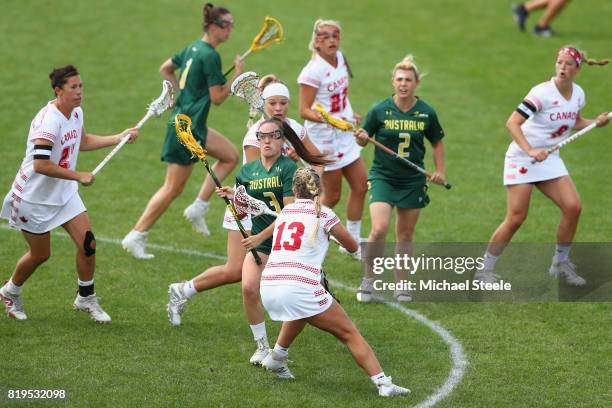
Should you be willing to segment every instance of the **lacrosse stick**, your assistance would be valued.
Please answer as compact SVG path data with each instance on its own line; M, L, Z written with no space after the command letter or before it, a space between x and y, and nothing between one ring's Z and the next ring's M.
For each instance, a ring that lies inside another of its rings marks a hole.
M341 119L335 118L326 111L321 104L317 103L314 108L314 110L320 113L324 121L333 127L343 131L350 131L355 132L356 130L352 123ZM425 175L428 179L431 178L432 174L404 157L403 157L378 141L373 138L369 137L368 142L373 144L378 148L395 157L416 171ZM453 187L448 182L444 182L443 186L447 189L451 189Z
M162 92L160 96L152 102L148 107L146 115L137 123L136 128L140 129L148 119L154 116L158 117L171 106L173 99L173 89L172 85L169 81L165 80L162 83ZM130 136L128 133L120 142L98 165L91 173L95 176L117 152L126 144Z
M206 169L218 188L222 188L221 183L210 166L206 156L207 151L197 142L191 131L191 118L183 114L177 114L175 117L175 127L178 139L191 153L192 157L196 157L203 162ZM235 208L228 198L224 196L224 200L228 208L232 214L244 239L248 237L248 236L238 216ZM262 264L261 258L260 258L255 249L250 249L258 265Z
M589 125L581 130L575 133L571 136L560 142L547 150L547 153L550 154L558 150L562 147L570 143L591 130L597 126L597 122L594 122ZM609 119L612 119L612 111L607 115ZM535 164L538 160L532 159L531 164Z
M251 196L246 192L246 188L242 185L240 185L235 189L234 196L234 203L241 211L254 217L264 215L270 215L277 218L278 214L272 210L262 201Z
M268 16L265 17L263 26L259 33L255 37L252 42L249 49L244 54L240 56L240 60L245 60L247 56L252 53L263 49L274 43L280 43L284 38L284 31L282 25L277 19ZM224 74L225 77L236 67L233 65Z

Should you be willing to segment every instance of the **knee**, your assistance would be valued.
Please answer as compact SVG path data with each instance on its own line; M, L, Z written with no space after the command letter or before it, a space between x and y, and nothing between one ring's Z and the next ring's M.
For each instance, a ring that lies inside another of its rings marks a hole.
M374 242L384 240L387 234L388 230L388 224L384 224L386 225L373 225L370 234L369 240Z
M359 336L359 334L354 326L353 327L342 330L337 333L337 337L341 342L345 344L350 342L358 336Z
M414 228L408 228L397 231L397 237L396 237L398 242L412 242Z
M351 187L351 192L356 195L360 197L365 197L367 193L368 189L368 185L365 179L363 183L357 183L356 185L352 186Z
M51 256L51 252L50 248L37 253L34 253L30 252L30 255L32 260L35 264L39 265L47 261Z
M520 211L522 212L518 212L510 214L506 217L506 222L509 227L514 231L518 230L524 222L527 217L527 211Z
M232 168L238 165L240 158L239 154L236 148L232 145L232 149L226 153L228 153L228 158L227 163L231 165L233 167Z
M184 188L184 184L174 183L170 183L172 184L165 184L162 189L164 196L165 196L170 199L173 200L179 196L183 192Z
M340 200L341 196L341 192L339 191L329 191L329 190L324 192L323 202L324 202L326 206L330 207L330 208L335 206Z
M563 213L568 217L575 218L576 220L580 216L582 209L580 201L576 201L576 202L571 203L563 208Z
M260 294L259 291L259 285L251 283L248 283L244 284L243 282L242 289L243 298L246 303L256 303L259 299Z
M242 279L242 265L236 265L226 264L224 269L224 273L225 279L228 283L233 283L240 282Z

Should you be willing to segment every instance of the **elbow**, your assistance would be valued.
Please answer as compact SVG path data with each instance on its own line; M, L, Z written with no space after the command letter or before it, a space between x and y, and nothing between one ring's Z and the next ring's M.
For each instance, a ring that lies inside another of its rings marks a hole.
M36 173L43 174L44 176L46 168L46 164L44 160L35 159L33 164L33 168Z
M304 106L300 105L299 110L299 114L302 119L308 119L308 112L307 114L308 109Z
M352 253L356 252L359 248L359 246L356 240L355 239L351 239L351 240L345 247L345 248L348 252Z

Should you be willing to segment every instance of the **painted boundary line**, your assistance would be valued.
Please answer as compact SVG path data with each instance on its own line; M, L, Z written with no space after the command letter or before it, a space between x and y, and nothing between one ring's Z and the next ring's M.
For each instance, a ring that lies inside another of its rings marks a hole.
M423 324L438 335L449 347L450 355L452 362L452 366L448 376L444 383L432 394L428 396L421 402L414 406L414 408L429 408L435 405L451 394L464 377L469 362L461 344L452 334L438 323L431 320L415 310L409 309L398 303L391 302L380 297L376 297L376 300L386 305L399 311L405 315ZM226 257L213 253L195 250L178 248L166 245L148 244L148 247L168 252L210 258L225 261ZM331 284L354 293L357 289L335 280L330 280ZM99 237L95 237L98 241L121 245L121 240L115 238ZM69 239L68 233L59 231L52 234ZM2 229L11 231L7 224L3 223L0 227Z

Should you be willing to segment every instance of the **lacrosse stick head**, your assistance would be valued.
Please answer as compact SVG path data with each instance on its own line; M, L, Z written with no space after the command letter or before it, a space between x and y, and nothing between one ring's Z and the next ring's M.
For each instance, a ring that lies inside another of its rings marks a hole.
M284 30L280 22L276 19L272 17L265 17L263 26L261 30L253 40L251 46L251 51L258 51L263 49L272 44L276 43L280 43L284 38Z
M320 113L322 117L327 123L336 128L343 131L348 131L355 130L353 124L347 121L333 117L330 113L326 111L320 103L318 103L314 106L314 110Z
M242 185L240 185L235 189L234 196L234 204L239 211L249 214L254 217L259 216L263 214L271 214L272 212L263 201L257 199L251 196L246 192L246 188Z
M258 74L254 72L245 72L236 78L231 85L231 90L232 94L248 102L251 107L252 108L262 112L264 111L264 102L261 91L258 87L258 83L260 78Z
M169 81L165 80L162 83L162 92L160 96L149 104L148 110L152 116L158 117L172 105L174 97L174 92L172 84Z
M206 159L206 151L197 141L193 135L191 129L191 125L192 121L187 115L181 114L177 114L175 117L175 127L178 139L191 153L192 157L196 157L203 161Z

